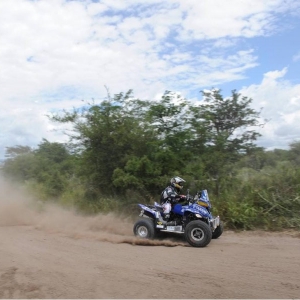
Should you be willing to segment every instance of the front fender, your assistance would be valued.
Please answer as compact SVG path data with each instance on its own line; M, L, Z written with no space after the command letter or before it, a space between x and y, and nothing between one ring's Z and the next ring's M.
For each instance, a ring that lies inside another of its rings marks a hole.
M172 210L175 214L183 216L184 215L186 215L190 213L194 214L198 214L202 216L201 217L205 218L212 219L212 216L207 209L195 203L190 205L186 205L176 204L172 209Z
M212 217L208 210L205 208L195 203L191 205L192 209L202 216L202 217L209 218L209 219L212 218Z

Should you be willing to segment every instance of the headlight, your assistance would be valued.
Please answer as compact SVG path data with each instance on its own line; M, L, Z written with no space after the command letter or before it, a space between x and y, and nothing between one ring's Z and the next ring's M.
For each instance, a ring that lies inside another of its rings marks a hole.
M203 217L199 214L195 214L195 215L197 218L201 218Z

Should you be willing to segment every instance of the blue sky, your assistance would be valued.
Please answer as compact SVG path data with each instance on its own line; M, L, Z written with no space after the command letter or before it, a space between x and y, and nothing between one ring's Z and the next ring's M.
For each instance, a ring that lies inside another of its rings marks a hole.
M264 127L259 129L262 136L257 143L267 149L286 148L291 142L300 140L300 44L300 0L164 0L104 0L100 1L84 0L79 1L53 0L14 0L0 2L0 103L2 107L0 114L0 159L4 154L6 146L27 145L34 147L44 138L53 141L66 142L66 137L59 131L60 127L50 122L46 116L50 112L82 106L82 100L103 99L106 95L106 85L113 94L133 89L137 98L158 100L166 89L173 91L192 101L201 101L201 90L220 88L225 97L234 89L253 99L252 107L256 109L263 107L262 117L270 120Z

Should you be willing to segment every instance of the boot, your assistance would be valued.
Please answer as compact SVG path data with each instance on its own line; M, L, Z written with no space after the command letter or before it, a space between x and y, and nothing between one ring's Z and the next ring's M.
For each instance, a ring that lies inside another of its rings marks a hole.
M169 223L168 221L166 225L169 226L176 226L176 224L177 226L176 221L169 221Z
M170 214L164 214L164 218L167 222L169 220L170 216Z
M168 222L166 221L162 218L162 216L158 211L156 214L156 219L159 220L157 221L162 223L160 224L165 224Z

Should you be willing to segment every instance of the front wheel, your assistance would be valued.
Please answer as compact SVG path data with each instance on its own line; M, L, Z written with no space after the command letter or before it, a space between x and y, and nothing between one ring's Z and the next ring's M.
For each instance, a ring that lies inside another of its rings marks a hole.
M220 237L222 235L223 231L223 225L221 221L219 225L217 228L216 228L212 234L212 239L216 239Z
M207 224L202 221L196 220L194 220L187 224L186 228L185 229L185 238L186 240L191 246L196 247L203 247L207 246L210 242L212 238L212 234L211 229Z
M140 238L149 239L154 239L156 234L153 220L144 218L137 221L134 225L133 229L134 235Z

